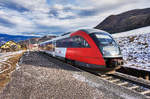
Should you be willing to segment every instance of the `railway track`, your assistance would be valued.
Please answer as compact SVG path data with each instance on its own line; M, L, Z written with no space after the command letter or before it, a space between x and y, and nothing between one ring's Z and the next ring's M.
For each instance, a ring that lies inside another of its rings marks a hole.
M131 76L117 72L116 73L107 75L108 74L99 76L104 80L105 80L109 82L125 88L129 90L131 90L139 94L146 96L146 98L150 98L150 82L145 80L141 79Z
M129 75L118 72L116 72L113 74L105 74L101 75L100 73L97 73L93 71L91 71L87 69L79 68L85 71L89 72L97 76L98 76L103 80L112 84L114 84L127 90L131 90L129 91L142 95L147 99L150 99L150 81L149 81L142 79Z
M150 81L149 81L142 79L129 75L118 72L116 72L113 74L103 74L103 75L99 73L92 71L88 69L77 67L77 68L81 69L82 70L93 74L100 77L101 79L105 81L111 83L109 84L113 84L122 88L127 90L128 92L128 90L135 93L136 94L141 95L145 97L144 99L150 99ZM75 66L71 65L74 67L75 67L77 66Z

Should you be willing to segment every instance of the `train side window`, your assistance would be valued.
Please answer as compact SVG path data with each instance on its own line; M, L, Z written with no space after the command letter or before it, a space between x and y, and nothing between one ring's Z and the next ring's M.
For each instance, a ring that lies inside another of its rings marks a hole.
M75 37L71 37L62 39L56 41L56 47L62 47L75 48L89 48L90 47L87 41L83 38L79 36L73 36Z
M70 38L65 38L63 39L57 40L56 43L56 47L69 47L70 45L69 46L70 42Z
M56 43L56 47L61 47L61 43L60 40L57 40Z
M74 47L85 48L89 48L90 47L88 43L83 37L79 36L74 36L73 38L72 36Z

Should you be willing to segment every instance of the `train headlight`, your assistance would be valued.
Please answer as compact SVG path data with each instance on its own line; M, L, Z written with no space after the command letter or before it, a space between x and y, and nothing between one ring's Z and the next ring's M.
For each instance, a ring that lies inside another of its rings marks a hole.
M104 56L110 56L119 55L119 48L114 46L104 46L102 50L104 52L102 52Z

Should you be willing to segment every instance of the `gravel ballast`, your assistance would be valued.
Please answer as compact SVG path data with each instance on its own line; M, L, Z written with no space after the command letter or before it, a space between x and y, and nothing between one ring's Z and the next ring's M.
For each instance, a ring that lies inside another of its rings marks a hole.
M32 52L28 53L28 52L24 54L20 61L20 67L14 72L12 74L11 80L1 93L0 95L0 99L63 99L73 99L71 98L80 99L103 99L104 96L103 96L102 92L98 91L97 89L93 88L86 83L79 81L73 77L72 72L81 72L77 70L66 65L65 67L62 62L60 62L57 60L47 56L48 55L40 54L37 52Z

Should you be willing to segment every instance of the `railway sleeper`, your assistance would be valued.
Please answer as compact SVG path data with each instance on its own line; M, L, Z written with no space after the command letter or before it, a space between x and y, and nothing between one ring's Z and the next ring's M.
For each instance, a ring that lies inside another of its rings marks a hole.
M132 90L140 87L138 86L131 86L133 87L128 87L128 89Z
M120 81L120 79L116 79L108 81L113 83L119 81Z
M145 95L146 94L150 93L150 90L146 90L146 91L141 92L141 94Z
M113 78L110 76L106 76L108 77L101 78L107 80Z
M128 84L128 82L121 82L123 83L119 83L116 85L122 86Z

